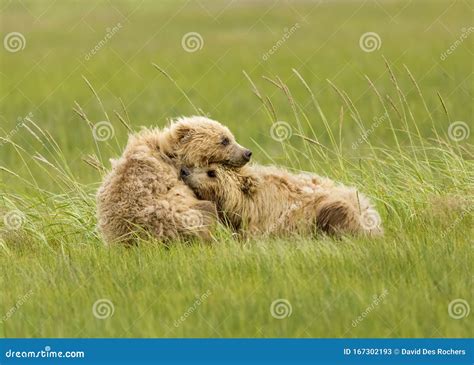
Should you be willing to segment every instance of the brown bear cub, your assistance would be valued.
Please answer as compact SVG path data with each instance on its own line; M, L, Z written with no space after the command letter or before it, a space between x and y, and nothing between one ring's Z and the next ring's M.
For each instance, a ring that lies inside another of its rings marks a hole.
M146 129L129 137L128 143L122 155L118 160L112 161L112 170L105 178L97 193L97 208L99 229L106 243L116 242L133 243L137 236L145 238L151 236L163 242L176 239L197 237L210 240L210 231L215 220L215 204L209 201L198 200L192 190L179 179L180 166L198 167L214 163L237 167L243 166L250 160L251 152L238 144L229 129L217 122L204 117L180 118L164 129Z
M312 234L321 231L332 235L349 234L363 234L376 235L382 233L379 216L366 197L358 193L355 189L336 184L329 179L307 174L296 175L275 167L252 166L236 169L214 165L202 168L182 168L181 177L200 199L212 201L216 204L221 220L230 225L234 230L253 235L287 234L291 233Z

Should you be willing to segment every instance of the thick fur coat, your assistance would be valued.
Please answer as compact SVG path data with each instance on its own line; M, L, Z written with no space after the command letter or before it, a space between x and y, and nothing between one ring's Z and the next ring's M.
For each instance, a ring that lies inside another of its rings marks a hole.
M215 203L222 220L238 231L254 235L278 235L292 233L310 234L319 231L331 234L363 234L376 235L381 234L380 217L368 199L353 188L336 184L330 179L308 174L292 174L276 167L248 166L238 169L214 165L202 168L183 169L181 173L183 180L190 186L200 199L211 201Z
M238 144L229 129L217 122L204 117L188 117L179 119L163 129L146 129L130 136L127 146L119 159L112 162L112 170L105 178L97 194L97 209L99 229L107 243L121 242L126 243L133 243L137 237L152 237L163 242L178 239L196 238L209 239L212 226L215 219L215 204L209 201L198 200L192 190L179 179L179 171L182 166L195 167L204 166L213 163L237 167L242 166L250 160L251 152Z

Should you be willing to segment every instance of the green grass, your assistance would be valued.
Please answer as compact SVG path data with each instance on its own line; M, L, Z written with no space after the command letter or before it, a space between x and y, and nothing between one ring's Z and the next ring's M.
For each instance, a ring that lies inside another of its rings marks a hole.
M256 3L186 2L84 2L71 4L25 1L1 4L2 35L15 31L25 35L26 49L12 54L2 48L0 98L0 336L12 337L469 337L472 316L456 319L448 313L449 304L460 298L472 306L473 167L472 135L456 143L447 131L457 120L472 125L472 34L443 62L440 57L472 23L468 2L431 1L327 2ZM238 242L222 228L212 246L177 244L167 249L152 241L130 249L105 247L96 231L94 195L110 158L118 156L126 141L128 124L135 131L142 125L164 125L168 118L196 113L194 106L230 127L240 143L253 149L256 161L312 171L356 187L373 198L381 214L386 234L382 239L301 237ZM202 50L190 54L181 48L181 38L188 32L199 32L205 41ZM368 54L359 47L359 37L365 32L376 32L383 42L379 50ZM93 139L92 128L98 121L111 121L115 137L103 142ZM105 29L121 22L122 28L88 61L84 56L105 36ZM100 298L112 301L114 315L102 320L93 315L93 306ZM281 319L272 317L271 304L281 298L291 304L291 316ZM272 124L284 120L292 135L281 143L272 138ZM264 62L262 57L296 22L301 26ZM23 127L17 122L32 112ZM18 230L11 223L19 217Z

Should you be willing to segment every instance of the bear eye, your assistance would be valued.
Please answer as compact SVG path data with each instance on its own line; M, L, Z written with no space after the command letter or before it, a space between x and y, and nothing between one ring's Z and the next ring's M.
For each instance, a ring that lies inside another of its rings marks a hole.
M229 145L230 141L230 139L226 137L225 136L221 142L222 145L225 146Z
M216 177L216 173L215 170L208 170L207 172L207 176L211 178L215 178Z

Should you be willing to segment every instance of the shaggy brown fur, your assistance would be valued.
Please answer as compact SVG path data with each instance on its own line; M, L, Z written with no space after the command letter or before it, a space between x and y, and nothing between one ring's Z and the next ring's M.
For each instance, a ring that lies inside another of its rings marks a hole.
M205 168L183 169L181 173L183 180L192 188L199 198L215 202L222 219L236 230L252 234L278 234L293 233L310 234L318 230L331 234L378 234L382 233L379 216L365 196L358 194L355 189L336 184L329 179L309 174L292 174L284 170L273 167L252 166L234 169L213 165Z
M132 243L136 235L142 236L150 235L162 241L167 241L180 238L199 237L205 239L210 239L210 229L215 219L215 203L198 200L194 194L179 178L179 170L181 166L204 166L210 163L220 163L233 166L242 166L250 160L251 152L238 144L230 131L219 123L204 117L180 118L164 129L147 129L131 136L121 158L112 162L112 170L105 178L97 194L98 221L100 230L107 243L118 242Z

